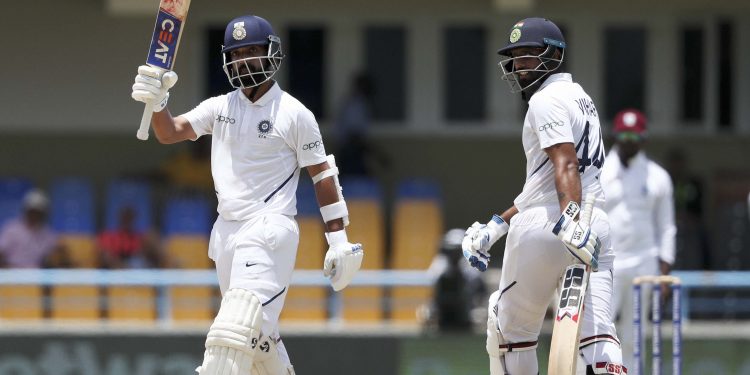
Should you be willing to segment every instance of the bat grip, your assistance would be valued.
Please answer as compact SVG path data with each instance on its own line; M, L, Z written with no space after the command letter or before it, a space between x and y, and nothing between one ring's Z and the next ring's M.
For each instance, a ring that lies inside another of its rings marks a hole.
M583 223L589 224L591 220L592 213L596 196L592 193L588 193L585 198L583 205L583 209L581 214L580 221L585 222Z
M149 129L153 112L154 104L146 104L144 110L140 124L137 134L137 139L146 141L149 137Z

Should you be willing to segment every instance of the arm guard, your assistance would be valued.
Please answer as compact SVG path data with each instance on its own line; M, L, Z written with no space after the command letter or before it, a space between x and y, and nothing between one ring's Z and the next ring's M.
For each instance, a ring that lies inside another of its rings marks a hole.
M339 198L338 202L321 207L320 211L325 223L342 217L345 227L349 225L348 211L342 192L342 188L338 178L339 171L336 165L334 155L330 154L327 157L329 169L323 171L312 177L313 183L316 184L326 178L331 177L333 178L337 193Z

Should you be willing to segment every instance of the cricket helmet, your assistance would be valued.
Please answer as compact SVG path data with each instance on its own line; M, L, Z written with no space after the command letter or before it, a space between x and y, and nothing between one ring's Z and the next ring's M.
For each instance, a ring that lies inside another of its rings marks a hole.
M518 22L511 28L507 45L498 50L498 54L504 56L498 64L502 71L502 79L509 83L512 92L522 92L526 97L530 97L539 87L546 77L559 68L563 62L566 45L562 32L553 22L547 19L534 17L525 19ZM533 68L517 69L514 62L522 58L536 58L540 62ZM521 56L512 56L512 50L524 47L542 48L541 53ZM555 56L557 51L561 51L559 56ZM523 78L519 73L525 73Z
M223 60L223 68L232 87L245 89L255 87L271 79L279 68L284 57L281 47L281 40L274 32L270 23L261 17L253 15L245 15L234 19L229 22L225 30L224 41L221 51ZM254 45L266 46L266 56L240 58L235 60L231 59L231 51ZM260 62L260 68L254 67L252 63L255 59Z

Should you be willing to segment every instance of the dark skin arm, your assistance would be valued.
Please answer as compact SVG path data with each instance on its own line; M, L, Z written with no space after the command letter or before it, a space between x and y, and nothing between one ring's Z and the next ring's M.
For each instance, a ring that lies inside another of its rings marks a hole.
M509 208L500 215L502 218L506 223L510 223L511 218L514 216L518 213L518 209L514 205Z
M317 201L320 207L335 203L339 201L338 193L335 185L334 178L325 178L314 185ZM344 229L343 219L339 218L325 223L327 233L328 232L334 232ZM310 176L314 176L325 170L330 168L327 162L305 167Z
M582 197L582 190L580 176L578 169L579 167L577 155L573 143L560 143L546 148L545 151L552 163L554 170L555 182L561 213L570 201L574 201L580 205Z
M186 140L197 138L197 135L187 119L181 116L173 118L171 114L167 108L166 108L160 112L156 112L153 114L151 124L155 135L158 141L163 144L171 144Z
M173 117L167 107L160 112L153 113L151 124L155 135L158 141L163 144L171 144L187 140L193 140L198 137L189 121L184 116ZM253 99L257 100L273 85L272 80L260 86ZM242 90L245 95L249 97L249 90Z

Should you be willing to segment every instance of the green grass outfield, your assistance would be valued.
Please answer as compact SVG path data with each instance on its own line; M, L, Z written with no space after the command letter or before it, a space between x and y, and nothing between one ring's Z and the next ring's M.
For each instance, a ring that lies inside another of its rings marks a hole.
M399 375L486 375L488 371L488 361L482 336L442 335L438 337L403 338L400 347L400 358ZM750 375L750 337L725 339L717 338L690 338L683 341L683 356L682 375ZM546 373L549 336L542 336L537 350L541 375ZM663 374L671 374L671 337L665 336L662 348ZM650 374L650 340L646 341L647 364L645 374Z

